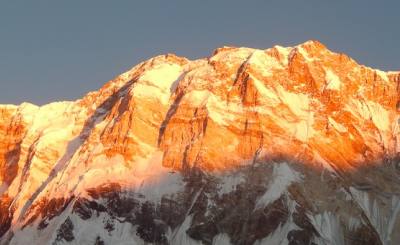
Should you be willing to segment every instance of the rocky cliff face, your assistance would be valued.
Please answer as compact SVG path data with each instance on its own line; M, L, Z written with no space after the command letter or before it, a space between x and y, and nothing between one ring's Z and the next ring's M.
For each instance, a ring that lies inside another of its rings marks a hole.
M211 57L192 61L170 54L156 57L140 64L109 82L98 91L92 92L76 102L58 102L39 107L25 103L19 106L5 105L0 107L0 244L296 244L398 244L400 240L400 163L399 121L400 100L399 93L400 73L380 71L360 65L346 55L332 52L317 41L309 41L295 47L275 47L265 50L225 47L216 50Z

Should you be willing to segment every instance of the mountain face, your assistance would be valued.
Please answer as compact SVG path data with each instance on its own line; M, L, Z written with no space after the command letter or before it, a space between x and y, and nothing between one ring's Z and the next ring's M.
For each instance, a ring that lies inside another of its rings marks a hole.
M266 50L226 47L217 49L211 57L192 61L172 54L158 56L140 64L109 82L98 91L90 93L76 102L57 102L39 107L28 103L0 106L0 244L222 244L324 244L329 245L400 244L400 73L380 71L360 65L346 55L332 52L318 41L309 41L294 47L274 47Z

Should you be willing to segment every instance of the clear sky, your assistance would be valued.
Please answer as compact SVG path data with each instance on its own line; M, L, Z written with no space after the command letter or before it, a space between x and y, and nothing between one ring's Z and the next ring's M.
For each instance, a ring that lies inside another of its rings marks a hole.
M276 44L287 46L300 43L310 39L317 39L335 51L346 53L363 64L385 70L400 70L400 0L394 0L269 0L247 1L225 0L203 0L199 1L155 0L142 1L124 0L70 0L66 1L42 0L5 0L0 2L0 103L11 103L18 104L25 101L41 104L61 100L72 100L82 97L86 92L97 89L107 81L143 60L159 54L172 53L194 59L210 55L215 48L225 45L244 46L266 49Z

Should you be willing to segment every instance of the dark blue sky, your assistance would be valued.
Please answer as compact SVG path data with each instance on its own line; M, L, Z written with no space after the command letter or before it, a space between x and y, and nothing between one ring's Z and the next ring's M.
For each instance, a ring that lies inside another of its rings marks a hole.
M400 70L400 1L344 0L331 1L323 0L236 1L208 0L197 1L151 0L147 1L109 0L71 0L65 1L43 0L28 1L16 0L0 1L0 103L19 103L26 101L41 104L58 100L72 100L80 97L90 90L96 90L107 81L143 60L158 54L170 52L191 58L209 56L214 48L224 45L245 46L265 49L277 44L286 45L294 45L310 39L318 39L332 50L347 53L360 63L386 70Z

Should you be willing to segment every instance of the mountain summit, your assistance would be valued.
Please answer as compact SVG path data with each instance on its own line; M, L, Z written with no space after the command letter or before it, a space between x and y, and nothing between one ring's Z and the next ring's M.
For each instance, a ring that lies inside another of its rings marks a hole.
M28 103L0 106L0 244L247 244L400 244L400 72L385 72L360 65L345 54L334 53L317 41L309 41L294 47L277 46L264 50L247 48L223 47L214 51L211 57L192 61L172 54L157 56L138 65L107 83L100 89L74 102L57 102L39 107Z

